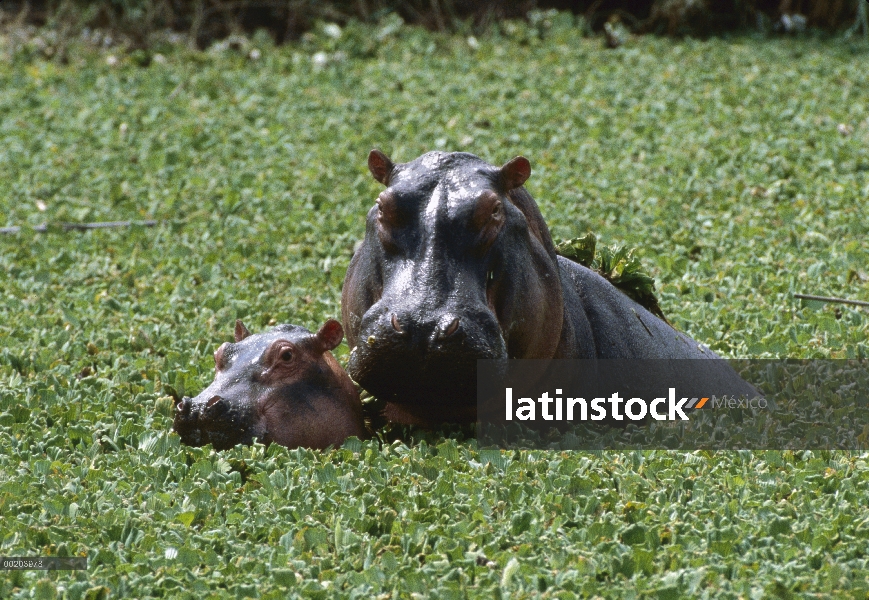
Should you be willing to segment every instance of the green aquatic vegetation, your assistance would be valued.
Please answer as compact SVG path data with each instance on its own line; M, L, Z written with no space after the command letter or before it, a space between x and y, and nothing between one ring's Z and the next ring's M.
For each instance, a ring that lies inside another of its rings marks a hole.
M533 163L528 186L556 239L574 239L591 230L608 243L635 250L671 323L726 357L864 358L869 356L869 311L793 300L796 291L869 300L869 221L864 217L869 188L869 73L864 52L837 39L631 39L612 52L570 26L539 36L495 32L474 40L407 27L359 28L335 38L317 30L300 43L275 48L262 36L251 41L259 55L218 46L202 53L174 46L156 47L148 65L120 51L70 46L67 65L0 39L0 226L24 225L23 233L0 236L0 556L88 554L88 572L0 571L0 598L229 597L542 597L865 597L869 591L869 465L866 454L841 452L496 451L449 431L357 442L326 452L255 446L222 451L182 447L171 430L173 393L196 394L213 378L213 354L240 317L254 333L287 321L313 329L338 314L343 276L379 188L366 171L365 158L373 146L404 162L432 149L468 150L497 165L520 153ZM161 226L63 233L59 223L153 219ZM614 253L608 271L635 263ZM29 229L47 221L48 234Z

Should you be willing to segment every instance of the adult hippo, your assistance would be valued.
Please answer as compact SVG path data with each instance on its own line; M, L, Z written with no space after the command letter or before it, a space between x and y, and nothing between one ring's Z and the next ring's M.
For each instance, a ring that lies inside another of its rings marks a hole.
M351 350L348 372L366 390L386 402L385 416L393 422L427 425L448 421L469 422L476 419L476 360L499 358L541 359L582 358L718 358L711 351L678 331L620 292L596 272L557 255L550 233L532 196L522 187L532 171L528 160L520 155L498 168L469 153L430 152L408 163L395 164L379 150L371 151L367 165L376 180L386 186L367 215L365 238L349 264L342 292L342 316Z
M173 427L186 445L200 446L210 443L216 449L226 449L238 444L250 444L255 438L266 444L272 442L289 447L325 448L339 445L349 436L365 437L365 430L357 388L330 353L344 339L341 323L330 319L315 334L298 325L280 325L265 333L251 334L241 321L236 321L234 343L223 343L215 353L215 377L213 382L195 398L184 398L177 404Z

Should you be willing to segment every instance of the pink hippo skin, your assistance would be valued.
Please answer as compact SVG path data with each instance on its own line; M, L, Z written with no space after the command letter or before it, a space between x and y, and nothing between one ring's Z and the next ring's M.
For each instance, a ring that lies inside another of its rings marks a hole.
M339 445L349 436L364 437L365 432L359 395L355 385L330 352L344 339L340 322L330 319L314 334L302 327L294 325L280 325L265 333L251 334L240 320L235 323L235 343L223 343L215 353L215 377L213 382L195 398L184 398L177 404L173 427L186 445L197 446L210 444L216 449L227 449L239 444L251 444L254 438L265 444L273 442L288 447L324 448Z

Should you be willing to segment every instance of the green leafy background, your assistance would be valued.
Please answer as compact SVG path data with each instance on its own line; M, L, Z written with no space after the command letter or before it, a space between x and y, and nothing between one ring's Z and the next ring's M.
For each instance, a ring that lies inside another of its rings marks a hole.
M0 225L25 225L22 234L0 236L0 555L89 555L88 572L1 572L1 597L466 597L868 597L869 577L869 455L843 452L503 452L478 449L475 442L426 434L392 443L350 441L330 453L257 446L221 452L183 447L170 432L172 405L166 389L195 394L212 378L212 353L242 317L253 332L287 321L313 328L339 313L340 283L378 189L365 168L365 155L376 145L401 162L432 149L466 150L497 164L521 153L533 162L529 187L556 237L569 240L594 230L602 243L634 246L655 282L662 309L674 325L727 357L861 358L869 356L869 316L858 308L795 302L795 291L869 299L869 223L864 214L869 188L869 75L866 50L835 39L632 40L614 52L556 19L544 34L521 22L471 41L387 22L377 27L320 28L301 43L275 48L261 35L238 51L222 43L203 53L168 45L141 54L74 46L67 65L43 59L34 44L0 39ZM26 228L48 223L148 218L167 222L156 228L36 234Z

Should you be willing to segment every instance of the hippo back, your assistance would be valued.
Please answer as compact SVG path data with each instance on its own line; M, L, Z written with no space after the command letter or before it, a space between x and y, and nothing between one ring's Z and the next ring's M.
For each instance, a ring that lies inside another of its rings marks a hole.
M584 333L591 338L594 358L609 359L692 359L719 358L714 352L681 333L620 291L596 272L559 255L558 260L565 286L566 311L578 320L587 322L588 326Z

